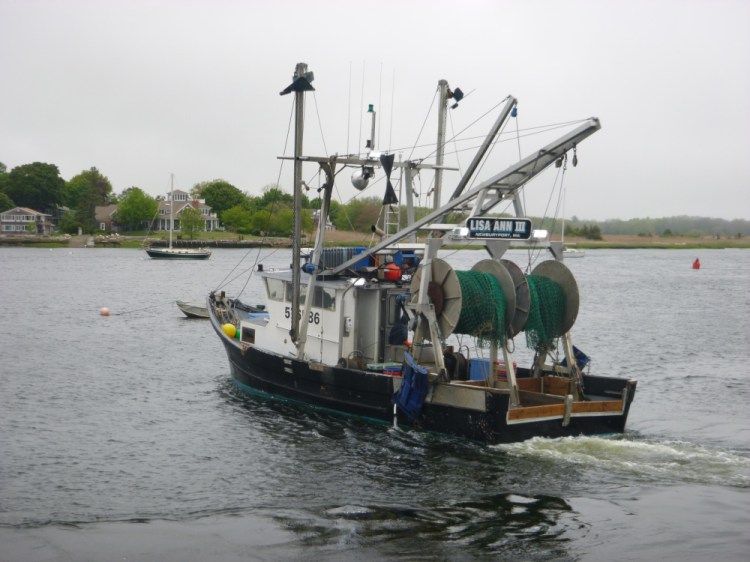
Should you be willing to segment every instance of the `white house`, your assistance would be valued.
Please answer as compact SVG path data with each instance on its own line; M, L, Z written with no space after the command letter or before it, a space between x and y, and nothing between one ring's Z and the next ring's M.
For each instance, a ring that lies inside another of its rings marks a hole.
M21 207L16 207L0 213L0 232L7 234L19 234L26 233L48 235L52 232L53 224L51 215L42 213L29 208Z

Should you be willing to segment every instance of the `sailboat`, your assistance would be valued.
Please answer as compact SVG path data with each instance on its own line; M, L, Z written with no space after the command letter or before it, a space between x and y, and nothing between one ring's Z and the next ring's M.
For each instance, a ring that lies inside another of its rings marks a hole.
M173 247L174 213L174 208L175 204L174 197L174 176L172 173L171 180L169 200L170 214L168 248L161 248L149 247L145 248L149 257L156 259L182 259L201 260L208 259L211 255L211 251L205 248L177 248Z
M544 260L527 272L505 256L511 246L531 249L549 246L561 254L561 243L549 242L547 232L533 229L518 192L535 176L601 128L598 118L591 118L529 156L469 188L471 180L518 101L508 95L500 114L448 201L416 221L409 208L408 224L394 233L383 230L381 241L367 248L325 248L325 228L318 229L313 250L303 260L300 251L301 227L295 223L290 270L258 269L252 273L260 278L266 304L252 305L217 288L206 297L210 322L227 355L231 377L239 391L376 421L403 428L443 433L488 443L514 442L531 438L622 433L637 387L636 379L590 374L590 358L573 345L571 332L579 310L578 286L571 272L557 259ZM295 147L293 159L295 215L299 219L304 165L316 164L325 180L321 189L321 217L327 217L335 176L346 167L354 168L353 184L381 169L386 179L386 200L393 201L392 168L402 166L402 171L443 168L420 160L395 163L392 155L372 150L365 155L306 156L303 152L304 98L312 90L313 74L302 62L296 66L293 81L281 94L295 94ZM469 271L455 270L439 250L458 243L483 249ZM534 357L524 366L515 360L515 337L523 332ZM500 203L512 203L515 217L490 213ZM462 210L469 214L459 225L444 222ZM411 190L407 175L407 198Z

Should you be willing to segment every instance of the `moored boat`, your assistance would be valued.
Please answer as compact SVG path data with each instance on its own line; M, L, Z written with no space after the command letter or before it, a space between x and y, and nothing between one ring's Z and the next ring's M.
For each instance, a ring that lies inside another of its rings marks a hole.
M145 249L148 256L155 259L182 259L203 260L208 259L211 255L211 251L203 248L180 248L172 247L162 248L150 247Z
M207 307L202 303L188 302L177 300L176 305L184 315L190 318L194 318L207 319L209 316Z
M585 256L585 251L571 246L564 247L563 254L564 258L580 258Z
M178 248L173 246L174 216L174 209L175 205L174 194L174 175L171 175L171 184L169 196L169 210L170 208L168 246L165 248L150 246L144 247L148 256L153 259L188 260L203 260L208 259L211 255L211 251L206 248Z
M206 299L210 321L227 354L232 378L241 391L289 400L343 413L493 443L518 441L538 436L552 437L623 432L637 384L633 379L590 374L588 357L573 347L571 333L579 308L578 286L572 274L558 259L544 260L526 271L505 256L510 247L550 248L552 256L561 260L563 245L548 240L547 232L533 230L518 193L528 182L601 127L594 117L536 152L467 190L469 182L502 126L516 107L516 99L508 97L499 117L447 203L436 202L434 210L417 221L407 208L408 224L394 233L382 228L382 240L368 248L324 248L325 229L319 229L314 247L302 264L299 227L294 231L291 269L256 271L267 299L262 310L215 291ZM392 168L443 170L442 162L432 166L421 160L395 163L393 156L372 151L365 156L314 157L302 155L302 111L305 92L312 90L312 74L300 63L293 82L282 94L294 92L297 122L294 162L295 206L300 203L303 163L316 163L326 180L321 189L321 217L327 217L335 176L344 167L352 167L366 175L378 167L385 173L387 205L395 204L390 178ZM458 244L485 249L468 272L457 270L437 255L444 246ZM519 367L514 357L515 339L522 332L534 356L528 365ZM512 203L514 217L491 213L501 202ZM444 222L461 211L469 216L459 224Z

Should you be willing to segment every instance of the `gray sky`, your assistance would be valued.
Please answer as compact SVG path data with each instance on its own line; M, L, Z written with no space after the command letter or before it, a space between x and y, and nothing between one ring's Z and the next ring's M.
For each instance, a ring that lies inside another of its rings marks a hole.
M293 98L278 93L290 83L295 64L304 60L315 74L315 97L307 99L306 152L318 154L355 152L370 125L359 123L368 102L378 108L378 148L396 150L406 159L414 143L434 143L434 111L428 115L439 78L471 94L451 113L448 133L460 130L510 93L519 99L519 129L598 116L603 128L579 147L579 166L566 175L566 215L593 220L684 215L750 219L750 3L746 0L395 1L85 0L0 0L0 160L9 168L37 161L56 164L65 180L94 165L111 180L115 193L136 185L152 195L165 194L173 171L177 187L188 190L197 182L221 178L254 195L277 180ZM551 174L531 184L527 192L527 214L542 214L555 178ZM546 139L525 136L520 141L524 156L541 145ZM344 177L336 183L344 203L356 193ZM516 138L506 144L506 157L519 157ZM425 194L433 178L425 172L418 187ZM445 197L458 180L455 174L445 178ZM382 182L365 194L382 197ZM289 173L281 176L281 186L290 192ZM512 162L483 170L484 178ZM474 133L484 135L492 122L487 122ZM471 154L461 156L460 166L467 167Z

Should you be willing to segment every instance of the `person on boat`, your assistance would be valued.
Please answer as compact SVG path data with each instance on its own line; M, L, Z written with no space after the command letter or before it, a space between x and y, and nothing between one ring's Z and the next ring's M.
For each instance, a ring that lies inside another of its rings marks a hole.
M692 265L693 269L700 269L701 264L700 263L699 258L696 258Z

